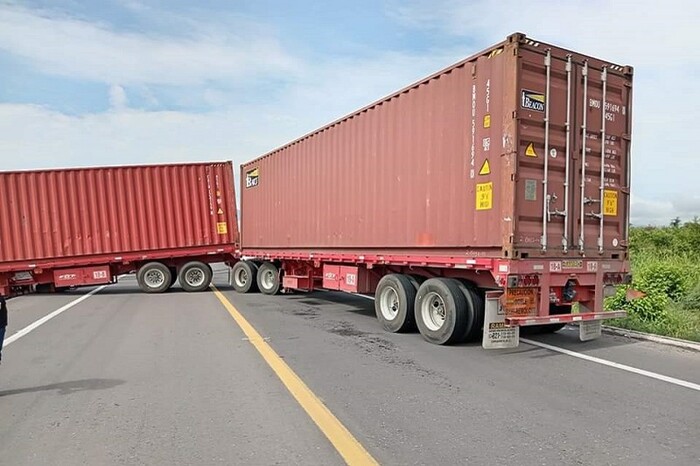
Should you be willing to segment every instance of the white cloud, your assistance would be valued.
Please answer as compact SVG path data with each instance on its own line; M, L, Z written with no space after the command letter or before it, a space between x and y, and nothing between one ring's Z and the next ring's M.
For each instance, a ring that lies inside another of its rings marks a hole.
M109 97L110 107L114 110L122 110L127 107L128 101L126 93L123 87L118 85L112 85L109 90Z
M466 2L458 0L411 0L392 3L389 13L408 26L445 31L454 36L466 36L484 44L495 42L516 31L523 32L542 41L552 41L559 45L573 47L588 54L622 64L628 63L638 66L662 64L669 66L700 62L700 54L696 53L693 46L700 9L700 4L694 0L670 0L662 2L655 0L574 0L570 1L532 0L526 3L516 0L477 0Z
M535 39L552 43L620 64L629 64L635 67L634 83L632 165L632 192L638 196L631 209L634 223L666 223L676 216L687 218L700 214L697 157L695 152L700 89L696 82L700 69L700 56L694 44L697 31L697 19L700 15L700 3L693 0L637 0L633 1L579 0L553 2L548 0L533 0L524 4L517 0L478 0L467 2L456 0L410 0L390 3L390 14L407 27L448 34L455 39L476 44L471 51L475 52L499 41L515 31L524 32ZM696 200L688 205L684 200Z
M176 37L119 31L106 25L14 7L0 7L0 49L18 55L45 72L110 84L108 97L112 111L73 117L39 106L0 104L0 151L4 169L224 159L242 163L367 104L502 38L525 25L532 36L616 61L638 65L635 79L633 191L633 223L666 223L676 216L689 217L700 214L700 194L694 153L686 148L694 147L696 111L700 106L699 88L687 75L700 58L686 46L689 35L685 27L689 20L676 18L674 33L649 35L648 27L660 17L672 21L666 6L642 5L630 20L616 2L595 1L584 7L582 2L543 3L538 1L524 9L511 0L502 3L472 2L468 9L460 2L435 0L396 9L395 14L404 24L447 31L455 37L451 47L414 54L378 50L363 58L334 57L309 63L285 51L272 32L254 27L256 34L233 35L220 25L194 24L189 35ZM150 112L127 108L140 97L154 105L171 97L150 92L163 84L173 92L215 109L201 114L176 111ZM256 90L255 105L240 105L239 93L247 91L241 83L253 77L274 78L280 83L274 94ZM207 84L217 82L238 85L236 92ZM461 36L476 33L474 40ZM685 66L673 66L684 59Z
M221 28L192 28L189 36L169 36L115 31L106 25L86 21L45 11L31 11L20 7L0 6L0 49L26 59L43 71L48 73L108 83L192 85L214 80L238 79L266 73L294 73L298 68L298 64L271 35L235 35L235 24L228 30Z
M677 217L687 221L700 216L700 196L688 197L679 196L673 199L660 201L644 199L637 196L633 196L631 202L632 224L639 226L654 225L668 225L671 221Z

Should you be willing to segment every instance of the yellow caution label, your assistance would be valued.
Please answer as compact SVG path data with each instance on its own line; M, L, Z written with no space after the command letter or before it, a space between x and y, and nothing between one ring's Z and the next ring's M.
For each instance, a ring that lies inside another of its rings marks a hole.
M223 235L227 234L228 233L227 222L218 222L217 225L217 230L218 234Z
M487 175L491 173L490 166L488 159L486 159L481 167L480 172L479 170L479 175Z
M493 200L493 185L492 181L487 183L476 183L476 210L488 210L492 208Z
M491 118L490 114L488 114L484 116L483 121L483 127L486 128L490 128L491 124Z
M525 153L526 156L533 157L537 157L537 154L534 148L534 143L530 143L527 147Z
M604 195L603 214L606 216L617 216L618 196L618 192L614 190L604 190Z

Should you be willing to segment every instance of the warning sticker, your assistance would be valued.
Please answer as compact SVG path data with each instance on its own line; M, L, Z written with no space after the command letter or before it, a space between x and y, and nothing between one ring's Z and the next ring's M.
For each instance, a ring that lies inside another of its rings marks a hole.
M219 208L217 212L218 215L223 215L224 213L223 209L221 208Z
M493 194L493 185L492 181L487 183L476 183L476 210L488 210L492 208Z
M616 216L617 214L618 196L618 192L614 190L604 190L604 199L603 214L606 216Z
M537 290L534 288L513 288L506 290L503 307L507 316L532 316L537 314Z
M490 165L488 159L486 159L482 165L480 171L479 170L479 175L487 175L491 173L490 169Z
M491 118L490 114L488 114L484 116L483 121L483 127L486 128L490 128L491 124Z
M537 157L537 154L534 148L534 143L530 143L527 147L525 153L526 156L531 157Z
M218 234L223 235L227 234L228 233L227 222L218 222L217 225L217 230Z

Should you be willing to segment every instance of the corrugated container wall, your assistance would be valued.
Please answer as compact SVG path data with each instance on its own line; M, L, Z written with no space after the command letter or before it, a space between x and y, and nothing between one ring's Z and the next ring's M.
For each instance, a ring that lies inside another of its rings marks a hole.
M467 255L517 257L538 254L550 256L573 254L614 257L625 254L628 215L631 70L516 35L489 49L245 165L241 169L242 248L247 249L347 249L376 250L419 249L424 252L452 250ZM605 162L601 164L601 138L606 140Z
M138 166L13 172L0 172L0 262L159 250L236 243L238 234L232 163L225 163Z

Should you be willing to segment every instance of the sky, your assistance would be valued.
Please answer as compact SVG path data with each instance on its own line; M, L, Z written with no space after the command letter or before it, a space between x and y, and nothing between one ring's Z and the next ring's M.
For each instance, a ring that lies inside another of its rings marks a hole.
M549 1L416 0L290 1L252 0L106 0L0 1L0 170L217 160L233 160L236 165L252 159L518 32L612 62L634 66L632 217L633 224L668 224L675 216L686 220L700 215L700 157L695 151L700 104L700 55L695 44L700 2L685 0L571 0Z

